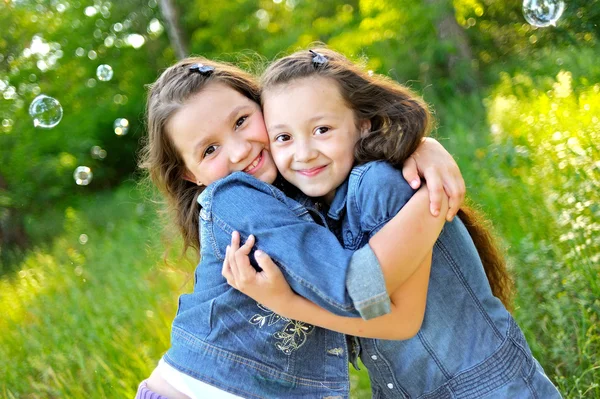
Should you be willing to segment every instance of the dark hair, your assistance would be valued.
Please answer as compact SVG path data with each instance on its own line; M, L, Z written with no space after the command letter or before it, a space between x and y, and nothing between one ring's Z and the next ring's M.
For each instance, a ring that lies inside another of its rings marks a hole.
M166 69L154 83L149 86L146 110L147 132L140 154L139 167L146 170L151 181L167 199L167 208L173 214L175 222L182 235L184 244L183 253L189 248L199 249L199 206L196 200L204 188L183 179L186 169L182 158L175 148L166 130L169 119L184 106L187 100L201 91L212 82L223 83L260 105L260 92L258 84L253 76L229 64L213 61L199 57L185 59ZM201 73L199 68L189 68L196 64L201 64L215 69L207 73Z
M342 97L348 106L354 111L356 122L368 119L371 123L371 131L360 138L355 151L355 158L358 163L384 159L395 165L401 165L417 148L425 136L431 131L431 117L426 103L407 88L384 76L368 73L339 53L325 48L314 49L328 60L323 64L313 63L314 54L308 51L299 51L276 61L268 67L260 80L263 91L302 78L316 76L331 78L338 86Z
M368 119L371 123L371 131L361 137L355 146L355 159L358 164L376 160L385 160L400 169L406 160L417 148L423 139L431 131L432 119L426 103L412 91L387 77L367 72L341 54L326 48L316 48L311 51L301 50L278 60L268 67L262 77L262 90L266 91L302 78L317 76L329 78L336 83L345 102L354 111L356 122ZM513 281L506 267L506 262L491 233L484 225L488 223L478 212L468 206L462 206L457 215L464 223L477 248L493 293L508 309L512 309ZM319 54L326 58L313 58Z

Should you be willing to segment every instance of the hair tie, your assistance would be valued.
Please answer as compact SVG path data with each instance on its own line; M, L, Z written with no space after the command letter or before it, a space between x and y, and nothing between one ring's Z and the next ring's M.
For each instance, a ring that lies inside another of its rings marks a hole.
M314 67L317 68L326 64L327 64L328 60L325 56L312 50L309 50L310 53L313 54L312 62Z
M209 76L214 72L215 68L211 66L202 64L203 63L197 63L190 66L188 67L189 71L198 73L204 76Z

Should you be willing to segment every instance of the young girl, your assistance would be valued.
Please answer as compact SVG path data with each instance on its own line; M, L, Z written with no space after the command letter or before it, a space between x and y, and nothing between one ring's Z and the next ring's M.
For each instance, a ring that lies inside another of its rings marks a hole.
M417 110L414 104L420 102L402 86L384 78L367 74L340 54L321 48L318 53L302 51L276 61L264 74L262 99L273 159L283 177L309 196L324 198L329 206L328 221L345 248L355 250L366 244L392 216L402 208L413 193L397 169L421 140L426 131L427 109ZM446 224L434 247L425 318L416 337L402 341L359 338L357 350L369 372L374 398L560 398L559 394L531 353L521 331L505 307L510 305L510 282L503 261L489 236L469 210L464 209L453 222ZM235 236L224 267L229 283L282 316L347 333L346 318L331 314L291 291L266 254L257 258L262 272L253 270L244 254L249 252L251 241L238 249L239 239Z
M350 332L381 338L406 338L416 334L423 316L430 262L427 256L443 224L443 216L433 217L429 211L428 193L424 188L362 248L356 251L345 250L326 228L323 215L306 197L293 192L295 199L287 197L283 191L269 183L276 183L277 171L270 154L268 138L259 104L259 88L251 76L231 66L202 59L187 59L167 69L152 86L148 100L148 140L144 149L142 163L175 212L185 245L200 249L201 261L196 270L194 292L180 296L178 312L172 327L171 346L148 381L140 386L138 396L157 394L194 397L307 397L348 397L349 386L347 341L344 335L279 316L228 285L222 275L222 264L232 232L237 229L246 238L251 230L261 236L256 245L273 256L293 288L300 294L335 314L354 317L347 324ZM453 163L448 154L437 149L423 151L424 158L441 157L442 170ZM447 187L461 186L461 178L448 173L439 176ZM446 215L447 201L442 204L441 215ZM417 165L426 170L432 165Z

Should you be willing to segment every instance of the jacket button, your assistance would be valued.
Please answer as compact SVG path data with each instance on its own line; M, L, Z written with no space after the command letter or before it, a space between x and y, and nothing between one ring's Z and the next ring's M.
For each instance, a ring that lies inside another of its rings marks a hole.
M353 236L351 232L352 231L347 231L345 235L346 235L346 238L347 242L352 242L353 238Z
M388 383L387 386L389 389L393 389L393 387L394 387L392 383Z
M375 355L372 355L371 358L372 360L376 360L379 358Z

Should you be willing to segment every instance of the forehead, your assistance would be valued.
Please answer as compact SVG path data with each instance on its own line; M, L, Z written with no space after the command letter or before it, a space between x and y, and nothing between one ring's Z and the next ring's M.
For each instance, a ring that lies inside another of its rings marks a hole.
M334 79L320 76L311 76L292 80L291 82L266 89L263 93L263 101L265 107L276 105L284 107L283 101L303 102L309 99L311 100L305 103L305 106L315 105L320 107L323 106L333 105L337 106L345 104L338 85Z

